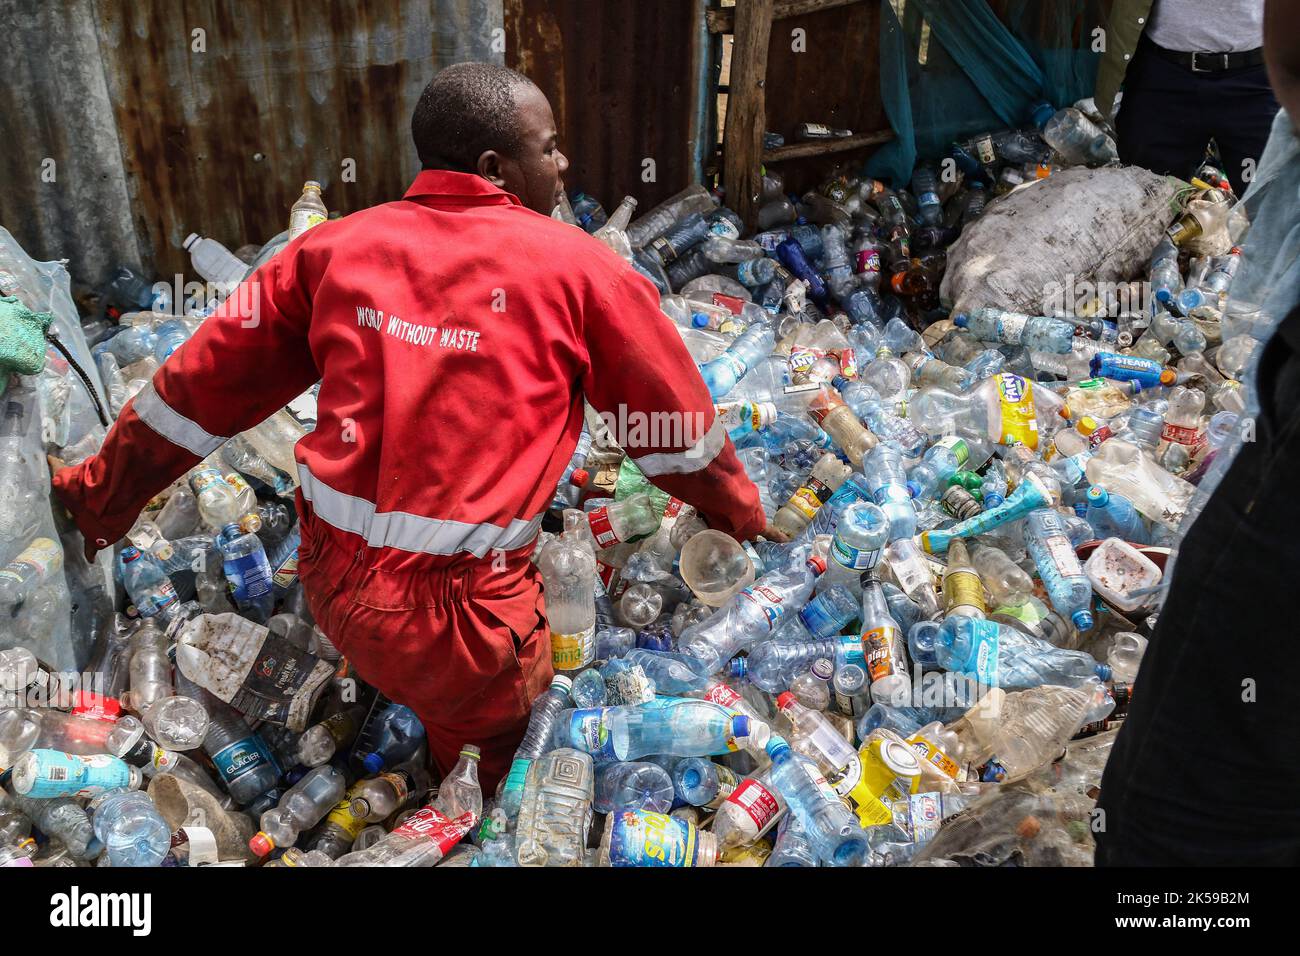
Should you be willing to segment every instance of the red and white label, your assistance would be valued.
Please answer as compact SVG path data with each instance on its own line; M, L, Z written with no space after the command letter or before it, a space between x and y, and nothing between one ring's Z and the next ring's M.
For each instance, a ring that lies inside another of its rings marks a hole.
M598 547L602 549L610 547L619 542L619 537L613 530L608 511L608 506L603 506L588 513L589 526Z
M1193 448L1197 448L1206 441L1205 436L1198 428L1165 423L1162 430L1162 439L1171 443L1175 443Z
M780 810L778 801L768 790L752 778L748 778L727 798L727 802L735 804L747 814L761 832Z
M712 298L715 305L725 308L734 316L740 316L743 312L743 308L745 303L743 299L718 292L714 292Z
M437 845L444 853L456 844L472 829L474 822L473 812L467 812L453 820L431 807L425 807L410 816L393 833L408 839L418 839L427 840Z
M729 708L740 699L740 695L725 683L719 683L708 689L706 693L704 699Z

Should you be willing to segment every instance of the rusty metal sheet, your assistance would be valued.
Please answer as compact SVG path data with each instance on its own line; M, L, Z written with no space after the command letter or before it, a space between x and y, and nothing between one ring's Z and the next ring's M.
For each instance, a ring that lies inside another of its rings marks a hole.
M700 98L708 50L703 0L504 0L507 35L506 63L532 78L550 98L560 132L561 148L572 164L565 185L594 195L611 211L624 195L634 195L645 209L698 178L699 159L711 138L701 132L707 112Z
M399 197L419 167L409 135L409 116L424 85L441 66L469 58L502 61L504 38L500 0L299 0L271 3L250 0L78 0L58 5L26 0L0 0L0 12L17 24L11 48L25 50L28 86L0 91L0 115L6 115L6 141L26 136L17 157L0 159L10 180L0 202L0 217L36 256L69 256L74 277L93 284L118 260L164 276L189 270L181 244L190 231L212 236L232 248L264 241L284 229L289 208L307 178L321 181L327 206L345 213ZM57 191L45 188L29 174L33 159L51 154L73 174Z

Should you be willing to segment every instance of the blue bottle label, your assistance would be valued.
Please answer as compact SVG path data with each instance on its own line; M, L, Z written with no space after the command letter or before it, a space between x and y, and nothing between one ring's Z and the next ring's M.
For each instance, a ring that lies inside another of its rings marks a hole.
M212 757L213 763L222 779L228 786L244 775L254 771L265 765L275 766L275 762L266 744L256 733L224 748Z
M610 866L619 867L690 867L699 865L699 842L696 828L685 821L665 814L635 810L624 810L613 819L609 847Z
M223 563L223 569L227 578L231 583L236 602L254 601L272 591L272 571L263 551L259 550L250 554L226 559Z
M866 660L863 642L860 636L845 635L839 638L839 648L838 657L840 662L844 664L855 664L866 669Z
M984 620L970 619L973 635L972 650L962 670L968 673L973 673L978 682L991 687L998 686L999 672L999 626L995 623Z
M135 602L137 610L142 617L146 618L154 616L177 602L178 596L170 580L165 579L162 583L151 591L141 596L141 599Z
M130 768L122 760L107 754L77 755L51 750L32 750L36 765L31 777L31 786L23 795L35 799L47 799L61 796L90 797L110 790L129 786L131 778Z
M571 746L595 757L616 759L612 739L604 719L607 708L576 709L570 717L569 739Z

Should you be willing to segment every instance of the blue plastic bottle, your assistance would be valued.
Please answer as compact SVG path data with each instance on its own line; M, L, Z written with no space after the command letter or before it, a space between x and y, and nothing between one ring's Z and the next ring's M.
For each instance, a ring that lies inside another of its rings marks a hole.
M854 815L827 782L815 763L806 757L793 751L782 737L772 737L765 749L772 761L771 775L773 783L787 802L791 812L797 816L817 857L824 865L840 867L861 867L869 849L867 836Z
M1148 544L1150 540L1145 522L1129 500L1122 495L1112 494L1100 486L1092 484L1087 492L1085 517L1099 539L1117 537L1134 544Z
M425 730L414 712L404 705L389 703L383 710L372 716L361 731L354 749L354 757L368 774L377 774L414 756L425 738Z
M1091 630L1094 622L1091 611L1092 587L1074 551L1065 522L1061 515L1051 508L1040 508L1029 513L1026 519L1024 535L1026 546L1033 559L1055 610L1068 619L1081 631Z
M936 655L942 668L969 676L987 686L1016 690L1048 684L1076 687L1095 679L1108 680L1111 669L1084 652L1061 649L1010 626L955 614L944 621L935 645Z

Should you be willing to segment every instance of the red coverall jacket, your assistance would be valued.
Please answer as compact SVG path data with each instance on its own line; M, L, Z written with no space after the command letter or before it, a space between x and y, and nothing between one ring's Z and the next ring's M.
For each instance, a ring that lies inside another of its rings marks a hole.
M712 526L744 539L761 531L765 516L693 362L651 285L613 252L579 230L526 209L513 197L473 174L421 171L404 198L319 225L294 241L241 285L122 411L99 454L54 476L54 486L87 539L102 548L122 538L149 499L228 439L262 420L320 380L317 428L298 443L301 581L318 624L366 681L422 717L435 764L446 773L465 742L482 746L481 779L489 792L506 770L535 698L552 678L540 578L529 558L539 526L582 429L584 399L628 426L622 445L657 487L697 507ZM668 420L664 413L684 414L696 427L635 427Z

